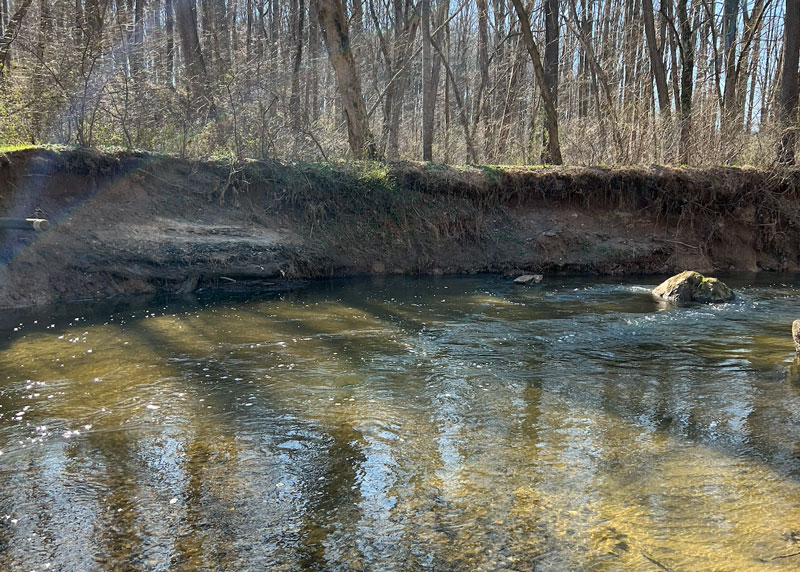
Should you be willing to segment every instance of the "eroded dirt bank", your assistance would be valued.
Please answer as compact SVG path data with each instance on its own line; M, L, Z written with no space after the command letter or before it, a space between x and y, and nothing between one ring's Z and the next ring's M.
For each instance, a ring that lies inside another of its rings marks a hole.
M185 292L218 287L260 287L282 280L373 273L569 272L614 273L666 273L690 268L704 272L719 270L796 270L800 264L800 170L772 172L749 169L601 168L518 169L514 168L456 168L417 164L288 165L276 163L203 163L137 153L104 154L89 150L58 151L34 149L0 155L0 217L46 216L54 225L47 233L1 230L0 307L13 307L123 294L163 291Z

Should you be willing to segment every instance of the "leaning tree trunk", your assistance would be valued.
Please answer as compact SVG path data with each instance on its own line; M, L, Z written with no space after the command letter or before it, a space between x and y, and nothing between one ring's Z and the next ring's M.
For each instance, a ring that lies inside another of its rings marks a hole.
M0 77L2 76L6 66L9 62L10 47L16 36L17 31L33 0L23 0L10 20L7 25L0 41Z
M543 163L562 164L562 160L559 141L558 124L558 117L556 103L547 81L545 71L541 60L540 53L532 35L529 16L521 0L512 0L520 21L522 35L533 64L536 80L539 85L545 113L545 121L548 134L547 146L542 151L541 159Z
M665 67L662 54L659 50L656 38L653 8L653 4L652 0L642 0L642 6L646 39L652 71L656 86L659 106L659 110L664 117L669 117L670 113L670 102L667 84Z
M334 70L346 118L350 150L356 158L376 159L378 155L373 136L370 129L366 107L363 97L359 78L349 40L348 23L341 0L317 0L317 14L328 51L331 64Z
M779 118L783 131L778 149L777 162L789 165L795 163L795 149L798 127L798 66L800 58L800 0L787 0L785 14L783 65L781 75L779 110Z

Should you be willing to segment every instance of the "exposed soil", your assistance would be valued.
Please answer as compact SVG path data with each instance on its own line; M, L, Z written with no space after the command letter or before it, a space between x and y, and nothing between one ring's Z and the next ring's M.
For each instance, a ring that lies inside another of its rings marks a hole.
M367 273L582 272L608 274L730 270L796 270L800 264L800 170L774 172L750 169L604 168L459 168L407 163L388 165L365 163L333 165L197 162L137 153L102 154L93 150L29 150L0 155L0 217L46 216L54 225L47 232L0 230L0 307L14 307L125 294L164 291L188 293L202 289L270 287L280 281Z

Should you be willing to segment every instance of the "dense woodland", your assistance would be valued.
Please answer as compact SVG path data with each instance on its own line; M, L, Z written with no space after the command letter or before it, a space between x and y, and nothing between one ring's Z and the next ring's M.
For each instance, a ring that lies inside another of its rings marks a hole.
M800 0L0 0L0 140L6 144L57 143L146 149L180 155L332 160L344 157L427 160L445 163L602 164L754 164L793 163L798 129L798 55L800 51Z

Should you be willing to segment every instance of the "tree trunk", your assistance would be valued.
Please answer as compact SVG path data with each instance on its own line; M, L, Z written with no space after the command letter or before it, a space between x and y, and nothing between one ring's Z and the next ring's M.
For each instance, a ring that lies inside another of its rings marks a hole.
M691 141L691 134L692 104L694 77L694 33L687 9L687 0L678 0L677 9L677 14L679 25L681 53L680 119L679 160L681 164L689 164L691 157L690 145Z
M422 92L423 101L422 150L423 161L432 161L432 150L434 115L434 98L435 92L432 88L432 57L430 26L430 0L421 0L422 22Z
M373 136L370 129L366 107L363 97L359 78L350 44L347 20L345 16L342 0L317 0L317 14L328 51L330 61L335 73L347 125L350 150L356 158L378 159L378 155Z
M135 0L133 15L133 29L132 40L130 45L131 63L131 74L138 83L139 77L144 65L143 44L144 36L144 0Z
M777 152L777 161L782 164L791 165L795 163L795 150L798 128L798 68L800 57L800 0L786 0L784 27L784 40L783 63L781 74L779 105L779 121L783 131Z
M303 115L300 108L300 73L302 65L303 47L303 40L305 5L304 0L297 0L297 21L296 42L292 73L292 77L290 101L290 109L292 113L292 126L295 133L295 150L298 151L299 136L299 132Z
M432 149L434 122L437 96L440 79L442 63L442 58L437 52L432 55L429 90L427 99L428 107L427 126L423 125L423 142L424 140L424 131L427 130L429 134L429 143L432 157ZM438 29L448 20L449 6L449 2L443 1L439 3L436 22ZM443 31L440 28L435 35L437 42L443 35ZM429 46L431 37L429 34Z
M663 59L663 55L660 51L656 40L655 29L653 6L652 0L642 0L642 4L645 32L652 71L656 86L660 111L664 116L669 117L670 113L670 102L666 78L666 73Z
M10 48L16 36L17 31L33 0L23 0L6 27L5 32L0 40L0 78L3 75L6 67L9 63Z
M165 0L165 24L166 46L166 69L165 78L168 86L174 86L174 63L175 59L174 36L173 0Z
M727 149L725 163L730 162L734 154L734 139L736 135L736 99L737 77L736 59L737 47L737 24L739 0L723 0L723 50L725 77L722 104L722 131L724 148Z
M246 0L245 11L246 9L246 21L245 28L246 26L245 39L245 51L246 61L249 63L251 59L252 49L253 25L253 0Z
M73 4L75 8L74 19L74 24L72 30L72 36L74 45L76 49L80 49L83 45L84 38L83 36L86 23L84 13L83 0L73 0ZM0 0L5 4L8 0Z
M522 35L533 64L536 80L539 85L541 95L545 111L545 121L548 134L547 146L541 151L541 162L558 165L562 164L562 160L559 141L558 124L558 117L556 103L547 81L538 48L532 36L529 16L521 0L512 0L519 18Z
M490 145L489 126L489 114L488 97L485 93L490 89L489 80L488 28L488 5L487 0L476 0L478 20L478 43L477 62L479 73L479 84L476 90L475 106L473 110L473 124L477 127L481 120L484 120L485 134L484 148L486 157Z
M464 132L465 142L467 149L467 162L474 164L477 162L477 155L471 135L464 101L461 96L461 92L457 84L455 76L449 63L448 59L435 41L431 38L431 45L437 52L441 58L450 82L452 82L454 98L458 109L460 121Z
M606 106L606 111L611 121L613 138L615 143L617 163L622 160L624 153L624 149L617 116L611 84L605 71L598 60L591 43L591 39L586 37L582 32L578 22L577 10L575 0L571 0L572 19L575 25L575 30L579 39L585 50L588 59L599 81L605 96ZM600 109L598 109L598 117L600 113ZM602 119L600 118L602 126Z
M544 78L551 95L554 108L558 111L558 77L559 71L558 67L559 51L559 8L560 0L544 0L545 34L545 47ZM543 128L542 138L544 147L547 148L549 139L549 128Z
M502 157L506 151L511 130L512 116L514 105L517 99L518 88L521 83L525 69L525 53L520 42L518 44L510 70L510 74L506 96L502 111L502 116L500 122L498 141L498 155Z
M390 92L391 97L388 129L386 141L387 157L394 158L398 156L401 117L405 100L405 96L409 81L409 73L408 66L420 20L419 16L415 11L409 12L408 5L399 0L395 0L394 10L395 14L395 37L393 49L396 74L399 74L393 87Z
M85 14L88 31L89 40L97 50L101 43L106 7L109 0L85 0Z
M307 84L307 96L308 104L306 108L307 117L315 121L319 118L320 107L319 102L319 77L318 66L314 65L311 70L310 75L310 79ZM317 62L320 49L320 41L319 24L317 18L309 17L308 33L309 55L310 62ZM310 0L309 5L309 14L316 12L316 4L317 0Z
M229 10L233 12L233 2L224 0L214 0L213 6L213 10L215 21L215 40L220 60L220 77L224 77L230 69L231 61L231 45L229 23Z
M43 65L45 65L45 59L48 40L52 36L50 8L50 0L40 0L39 5L39 12L40 22L35 50L37 59L34 70L33 87L34 100L40 101L44 94L45 86ZM42 136L44 128L44 115L42 106L33 106L31 116L31 142L36 143L43 140ZM79 140L80 145L87 144L87 141Z
M193 109L201 112L206 111L212 116L216 112L213 100L208 92L208 84L206 67L200 44L197 27L197 18L194 0L174 0L174 9L181 45L191 105Z
M736 122L739 129L746 126L746 133L749 132L749 121L747 120L746 103L748 92L748 84L754 86L749 80L757 75L757 70L759 55L761 30L763 21L762 17L765 7L765 0L756 0L749 15L745 6L743 10L744 25L742 37L743 43L736 65L737 80L736 95Z

